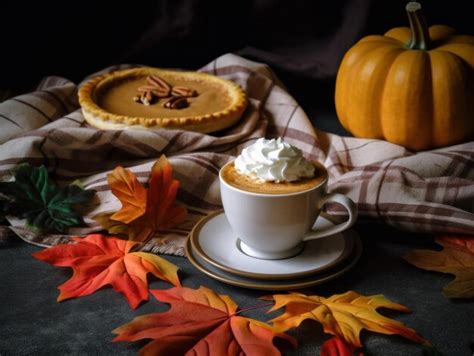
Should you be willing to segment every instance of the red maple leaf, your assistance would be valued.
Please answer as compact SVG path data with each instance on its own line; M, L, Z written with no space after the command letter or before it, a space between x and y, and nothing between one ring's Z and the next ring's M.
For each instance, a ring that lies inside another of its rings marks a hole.
M276 332L272 326L257 320L241 316L237 312L237 305L230 297L218 294L207 288L201 286L198 290L186 288L174 288L164 291L152 290L151 292L158 300L171 304L171 308L168 312L151 314L138 317L113 331L117 336L113 341L135 341L143 339L153 339L139 351L143 355L182 355L186 354L203 355L280 355L279 351L273 344L273 338L279 337L287 340L296 347L296 340L285 334Z
M118 292L124 295L132 308L134 309L143 301L148 300L148 291L147 272L159 278L169 282L176 286L181 286L177 273L178 268L173 264L154 254L142 252L129 252L137 242L128 241L111 236L106 236L94 234L83 238L78 237L74 238L75 244L63 244L54 246L32 254L37 259L56 266L73 268L73 276L63 284L59 286L60 293L57 300L59 302L63 300L92 294L103 286L110 285Z
M324 342L321 348L320 356L353 356L356 349L356 347L352 345L347 343L342 339L338 337L334 336ZM357 356L363 356L362 352L358 353L357 352Z

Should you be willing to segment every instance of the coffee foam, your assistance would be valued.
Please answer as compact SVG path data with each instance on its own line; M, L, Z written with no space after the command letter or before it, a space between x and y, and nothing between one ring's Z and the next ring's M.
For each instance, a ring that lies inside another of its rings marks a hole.
M251 176L239 173L232 162L226 165L223 169L221 173L223 180L230 185L238 189L255 193L270 194L286 194L300 192L312 189L322 183L326 179L327 175L326 170L317 163L313 163L315 168L314 177L310 178L303 178L299 180L291 182L282 182L262 181L255 176Z

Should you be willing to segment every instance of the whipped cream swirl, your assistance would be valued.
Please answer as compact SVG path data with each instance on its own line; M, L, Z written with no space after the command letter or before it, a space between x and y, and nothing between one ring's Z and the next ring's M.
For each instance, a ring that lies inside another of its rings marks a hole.
M236 170L241 174L252 176L262 181L287 182L297 181L302 178L309 178L314 176L314 168L313 164L304 158L300 149L285 142L280 138L268 140L264 138L260 138L253 144L244 149L234 162Z

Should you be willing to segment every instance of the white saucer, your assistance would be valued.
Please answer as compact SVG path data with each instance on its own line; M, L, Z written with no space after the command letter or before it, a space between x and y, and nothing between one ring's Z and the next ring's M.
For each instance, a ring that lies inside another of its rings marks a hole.
M320 239L308 241L304 245L302 252L295 256L286 259L274 260L259 259L245 254L240 248L240 241L233 232L223 211L219 211L209 215L198 223L190 234L189 242L192 248L193 255L197 256L208 264L235 275L250 278L268 280L279 280L299 278L321 272L335 266L349 256L353 249L354 243L353 234L345 232ZM326 227L334 224L324 215L319 217L314 227L316 229Z
M312 275L289 279L281 280L276 279L268 280L264 280L241 276L230 273L208 263L195 253L191 245L190 238L188 238L185 245L186 255L193 266L203 273L212 278L227 284L240 287L260 290L283 291L306 288L327 282L341 276L353 268L361 256L362 250L362 245L358 236L354 230L348 230L346 234L351 236L351 239L354 243L354 248L348 257L335 266L324 271L316 273Z

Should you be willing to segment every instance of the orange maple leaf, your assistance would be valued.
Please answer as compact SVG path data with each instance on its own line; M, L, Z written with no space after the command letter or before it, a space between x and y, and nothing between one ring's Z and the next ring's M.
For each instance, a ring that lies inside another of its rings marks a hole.
M122 208L111 216L112 219L122 222L126 224L129 223L143 215L146 211L147 193L146 189L139 183L136 177L132 172L127 170L120 166L114 169L114 171L107 176L109 185L113 194L122 202Z
M416 250L409 253L405 256L405 260L419 268L434 271L453 274L455 278L453 281L443 288L444 295L449 298L474 298L474 237L470 236L440 236L434 240L445 248L441 251L423 250Z
M150 238L158 229L167 229L182 223L186 218L187 210L184 206L175 202L176 197L179 186L179 181L172 178L172 166L163 154L158 161L154 164L151 170L148 189L144 188L138 181L133 173L121 167L115 168L113 172L108 175L108 181L113 193L122 203L122 208L114 213L101 214L95 217L95 220L112 234L126 234L130 240L139 241L144 241Z
M112 236L106 236L95 234L83 238L77 237L72 239L77 242L73 244L61 244L40 251L33 254L36 259L46 262L55 266L68 267L73 268L73 276L63 284L59 286L60 294L57 299L58 303L63 300L92 294L103 286L110 285L117 291L124 295L132 308L134 309L143 301L148 300L148 291L147 272L176 286L181 286L177 273L177 266L154 254L142 252L129 252L137 242L123 240Z
M325 332L336 336L345 342L356 347L362 347L360 339L360 330L365 329L384 334L397 334L416 342L425 344L429 343L413 330L407 327L402 323L379 314L376 309L381 307L409 313L409 309L402 305L391 302L382 295L378 295L366 297L350 291L340 295L336 295L326 298L315 295L310 296L299 293L294 293L268 296L263 299L275 300L275 304L270 311L285 307L285 312L271 321L281 331L285 331L291 328L298 327L305 319L311 319L321 323Z
M151 292L158 300L171 304L171 308L168 312L151 314L138 317L113 331L117 336L113 341L135 341L143 339L153 339L139 351L141 355L182 355L186 354L203 355L280 355L279 351L273 344L273 338L278 337L285 339L296 347L296 340L288 335L276 332L274 328L263 322L238 315L236 303L228 296L220 295L205 287L199 289L181 288L174 288L164 291L151 290Z

